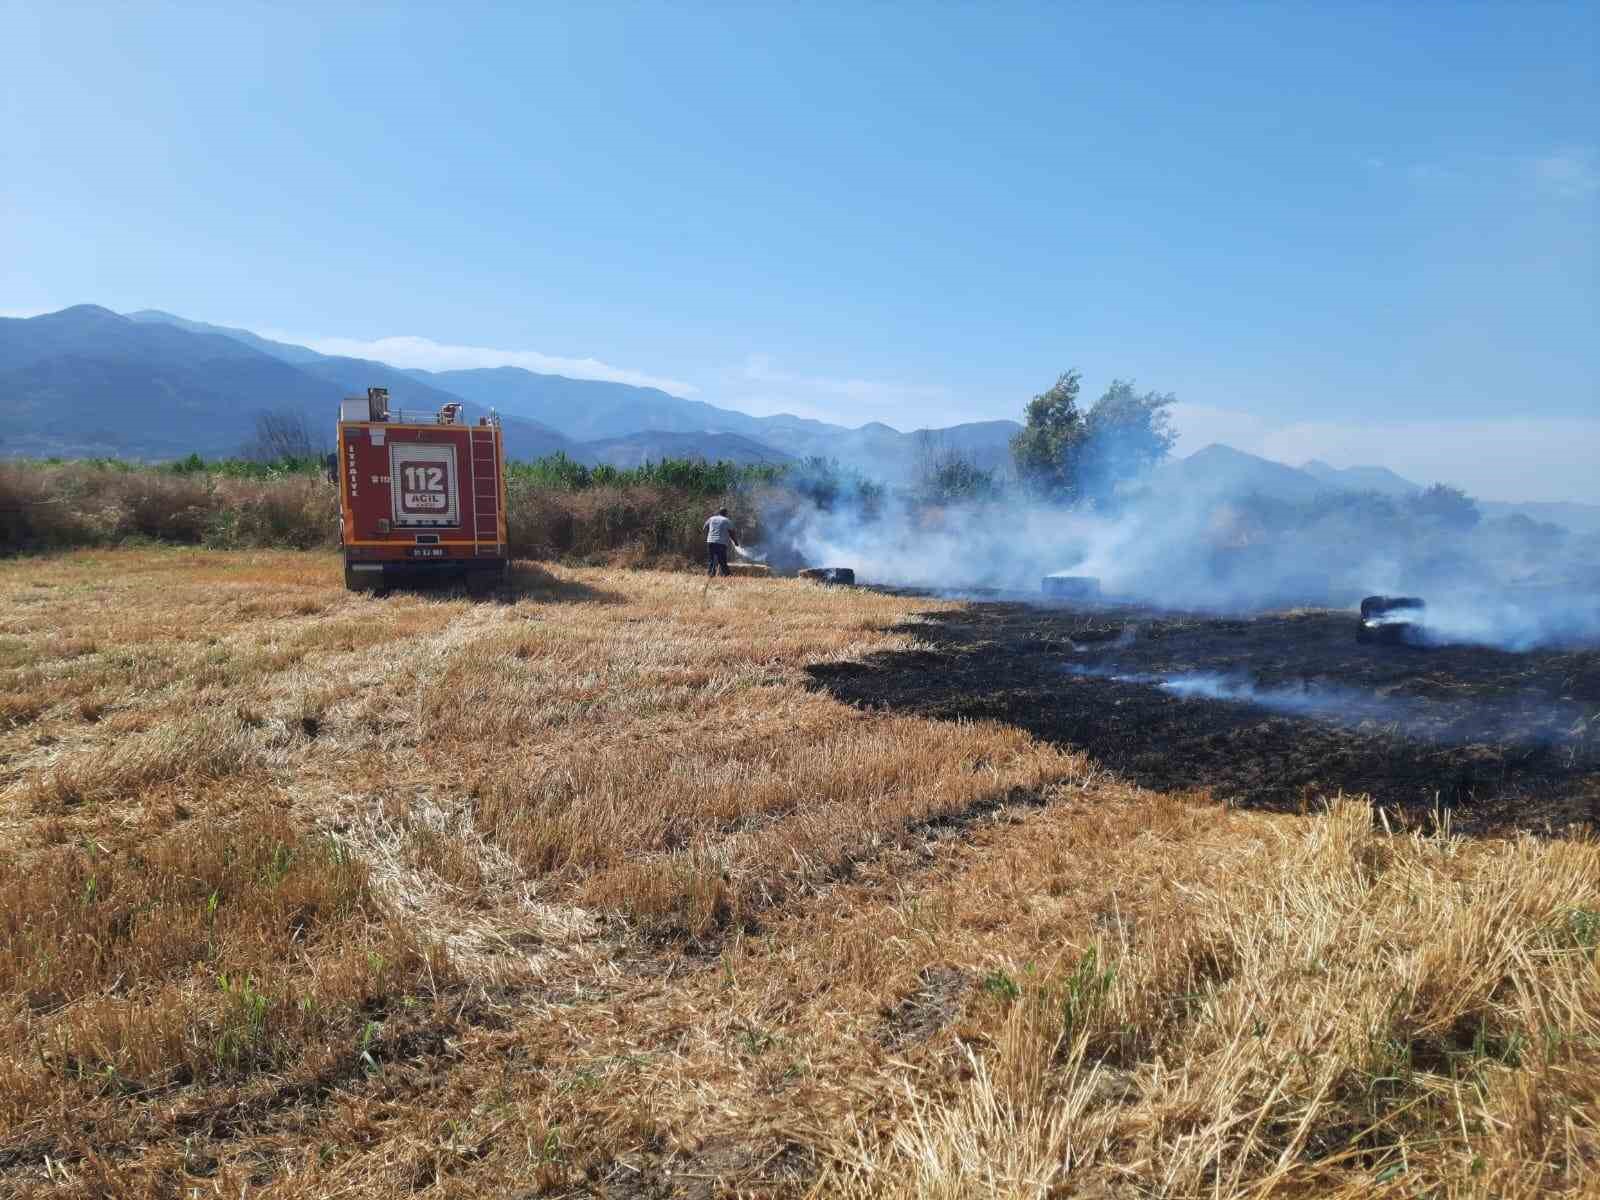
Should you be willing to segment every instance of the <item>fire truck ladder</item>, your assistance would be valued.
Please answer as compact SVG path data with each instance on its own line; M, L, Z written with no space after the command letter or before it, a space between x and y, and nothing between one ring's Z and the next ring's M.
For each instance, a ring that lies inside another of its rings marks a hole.
M498 459L495 428L487 426L474 426L468 431L471 445L475 553L493 555L501 553L499 541L499 494Z

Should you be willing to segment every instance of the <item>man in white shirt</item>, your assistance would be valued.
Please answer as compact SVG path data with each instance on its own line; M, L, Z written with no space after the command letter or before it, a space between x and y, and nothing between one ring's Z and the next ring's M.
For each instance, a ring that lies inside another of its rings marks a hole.
M730 546L738 546L736 532L728 515L728 511L724 506L703 524L707 534L708 576L713 577L719 573L725 576L730 575L728 554Z

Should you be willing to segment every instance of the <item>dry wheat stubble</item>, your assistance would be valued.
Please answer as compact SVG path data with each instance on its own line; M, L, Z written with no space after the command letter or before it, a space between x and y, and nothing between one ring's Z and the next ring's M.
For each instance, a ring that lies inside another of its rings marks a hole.
M1147 1195L1363 1194L1406 1186L1455 1195L1533 1195L1594 1185L1597 1158L1596 848L1582 844L1464 843L1383 835L1358 803L1301 822L1136 792L1009 729L860 714L803 688L805 664L906 645L907 600L758 579L710 587L694 576L526 568L513 602L483 606L447 596L347 597L326 555L142 551L67 555L0 567L0 670L14 703L0 723L10 984L0 1000L9 1109L0 1137L0 1191L76 1194L467 1195L655 1187L664 1195L743 1186L757 1194L1044 1195L1050 1188Z

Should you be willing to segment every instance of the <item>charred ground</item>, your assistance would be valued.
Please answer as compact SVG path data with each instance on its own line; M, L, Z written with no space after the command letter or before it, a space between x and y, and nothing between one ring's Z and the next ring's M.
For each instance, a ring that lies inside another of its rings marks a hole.
M991 602L927 615L913 630L923 648L885 652L861 662L819 664L808 669L817 687L860 707L952 720L998 720L1060 745L1081 749L1141 786L1173 792L1208 787L1217 798L1252 807L1293 811L1320 795L1359 794L1418 815L1448 807L1456 827L1477 833L1520 828L1541 831L1600 826L1600 648L1513 653L1474 646L1419 648L1357 644L1351 614L1312 610L1235 619L1120 609L1069 609ZM1159 683L1172 680L1219 680L1290 700L1291 713L1250 701L1178 695Z

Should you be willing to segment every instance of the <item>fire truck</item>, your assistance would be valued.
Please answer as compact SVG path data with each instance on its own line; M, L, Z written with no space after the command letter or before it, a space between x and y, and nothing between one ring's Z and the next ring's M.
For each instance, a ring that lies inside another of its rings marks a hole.
M461 404L452 402L433 412L410 412L390 408L388 389L373 387L364 396L342 400L337 429L337 452L330 466L339 481L340 533L347 589L376 591L387 586L436 580L463 583L473 590L492 588L504 580L508 561L504 453L499 417L491 411L473 424L464 419Z

